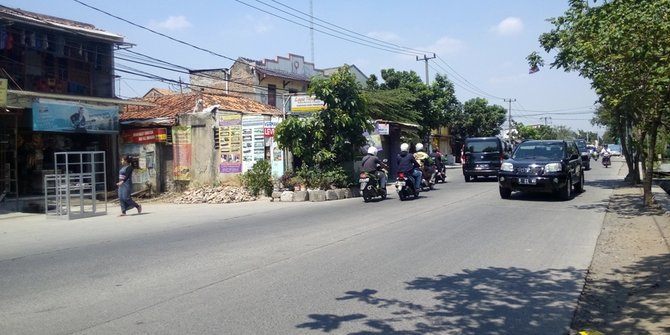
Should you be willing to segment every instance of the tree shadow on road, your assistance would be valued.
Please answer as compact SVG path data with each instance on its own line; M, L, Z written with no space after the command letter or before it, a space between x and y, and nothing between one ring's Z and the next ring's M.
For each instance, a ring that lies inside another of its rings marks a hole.
M636 334L640 335L670 333L670 277L664 269L670 268L670 253L658 256L646 257L640 261L615 271L604 279L600 278L592 283L589 279L582 296L572 325L572 329L594 328L608 335L625 334Z
M433 277L420 277L406 283L406 290L414 292L417 296L416 301L385 297L376 290L370 288L345 292L344 296L335 299L339 301L358 302L362 305L358 314L339 316L324 314L309 314L311 321L300 324L295 327L330 332L343 333L339 328L344 322L353 321L356 325L348 324L346 329L358 329L347 334L356 335L391 334L399 335L447 333L471 335L478 334L559 334L566 331L574 311L584 277L585 271L572 268L535 271L519 268L489 268L468 270L452 275L440 275ZM372 308L376 310L376 316L381 308L387 317L370 317L362 313ZM434 303L426 304L425 295L431 296Z

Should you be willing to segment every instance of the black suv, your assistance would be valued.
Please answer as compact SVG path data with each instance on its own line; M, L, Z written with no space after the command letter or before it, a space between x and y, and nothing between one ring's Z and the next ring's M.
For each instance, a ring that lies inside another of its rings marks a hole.
M465 140L462 166L462 170L466 183L477 177L496 177L504 156L506 145L499 137L472 137Z
M589 149L587 148L587 144L586 140L582 139L575 140L575 141L577 145L580 152L583 164L585 170L590 170L590 165L591 155Z
M584 192L584 169L579 149L574 141L562 140L528 140L519 144L514 151L512 156L504 160L498 173L499 189L501 198L510 199L512 191L535 192L549 192L558 193L562 199L567 200L572 198L573 184L575 192Z

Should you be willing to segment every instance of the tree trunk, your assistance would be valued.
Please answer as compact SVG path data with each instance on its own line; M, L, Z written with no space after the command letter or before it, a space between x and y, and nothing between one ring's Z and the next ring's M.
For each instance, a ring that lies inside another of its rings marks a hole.
M634 145L632 141L628 141L628 148L624 154L628 169L629 172L625 178L625 181L631 182L633 184L637 185L642 183L640 169L640 162L642 166L642 171L645 171L645 165L643 150L645 149L640 149L639 145ZM637 143L645 143L647 136L647 131L641 131L637 140Z
M647 149L646 166L644 166L644 171L645 171L643 187L644 195L644 206L648 208L653 206L653 197L652 190L653 174L655 151L656 141L657 143L658 128L660 123L660 112L654 119L655 122L652 122L649 129L649 143Z

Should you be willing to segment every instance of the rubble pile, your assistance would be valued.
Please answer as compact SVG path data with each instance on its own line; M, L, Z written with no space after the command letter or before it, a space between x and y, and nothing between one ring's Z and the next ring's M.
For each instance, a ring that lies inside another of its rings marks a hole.
M245 189L241 187L225 186L220 187L204 187L186 191L182 193L179 197L174 200L174 203L179 204L191 204L206 203L211 204L234 203L252 201L258 200Z

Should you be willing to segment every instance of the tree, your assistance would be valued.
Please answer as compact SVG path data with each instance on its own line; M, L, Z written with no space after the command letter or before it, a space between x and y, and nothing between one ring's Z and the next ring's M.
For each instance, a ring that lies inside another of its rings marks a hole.
M381 90L403 92L397 90L404 90L408 92L412 95L413 99L406 101L411 104L411 108L405 112L409 115L419 115L418 123L421 127L419 133L419 137L423 139L427 138L432 129L437 129L438 127L447 126L448 116L454 109L458 109L460 105L455 95L454 85L450 82L446 76L437 75L431 86L426 85L414 71L403 71L399 72L393 69L384 69L380 71L384 82L376 85L376 81L368 81L368 87L376 88L377 87Z
M497 105L489 105L487 100L483 98L473 98L464 103L460 114L453 113L449 114L454 118L450 122L450 126L452 130L452 135L461 138L479 136L495 136L499 135L506 118L507 113L504 107Z
M670 106L670 63L668 55L670 51L670 0L614 0L605 2L598 6L589 6L588 0L571 0L568 10L563 15L549 20L554 27L551 31L540 36L540 43L547 52L557 51L551 66L569 71L576 71L589 80L609 114L609 123L621 125L619 133L629 169L629 180L638 180L631 169L628 137L636 136L643 149L644 181L644 205L651 206L653 202L651 190L653 166L658 135L660 127L668 127L668 113ZM538 58L528 57L530 67L539 65Z
M366 140L362 133L373 130L361 87L356 81L355 76L349 71L348 66L343 66L331 76L326 78L316 78L312 80L308 92L325 102L325 109L310 117L304 118L289 118L283 121L277 126L275 137L280 148L287 148L307 166L319 168L325 171L336 168L343 162L353 160L355 148L366 145Z

